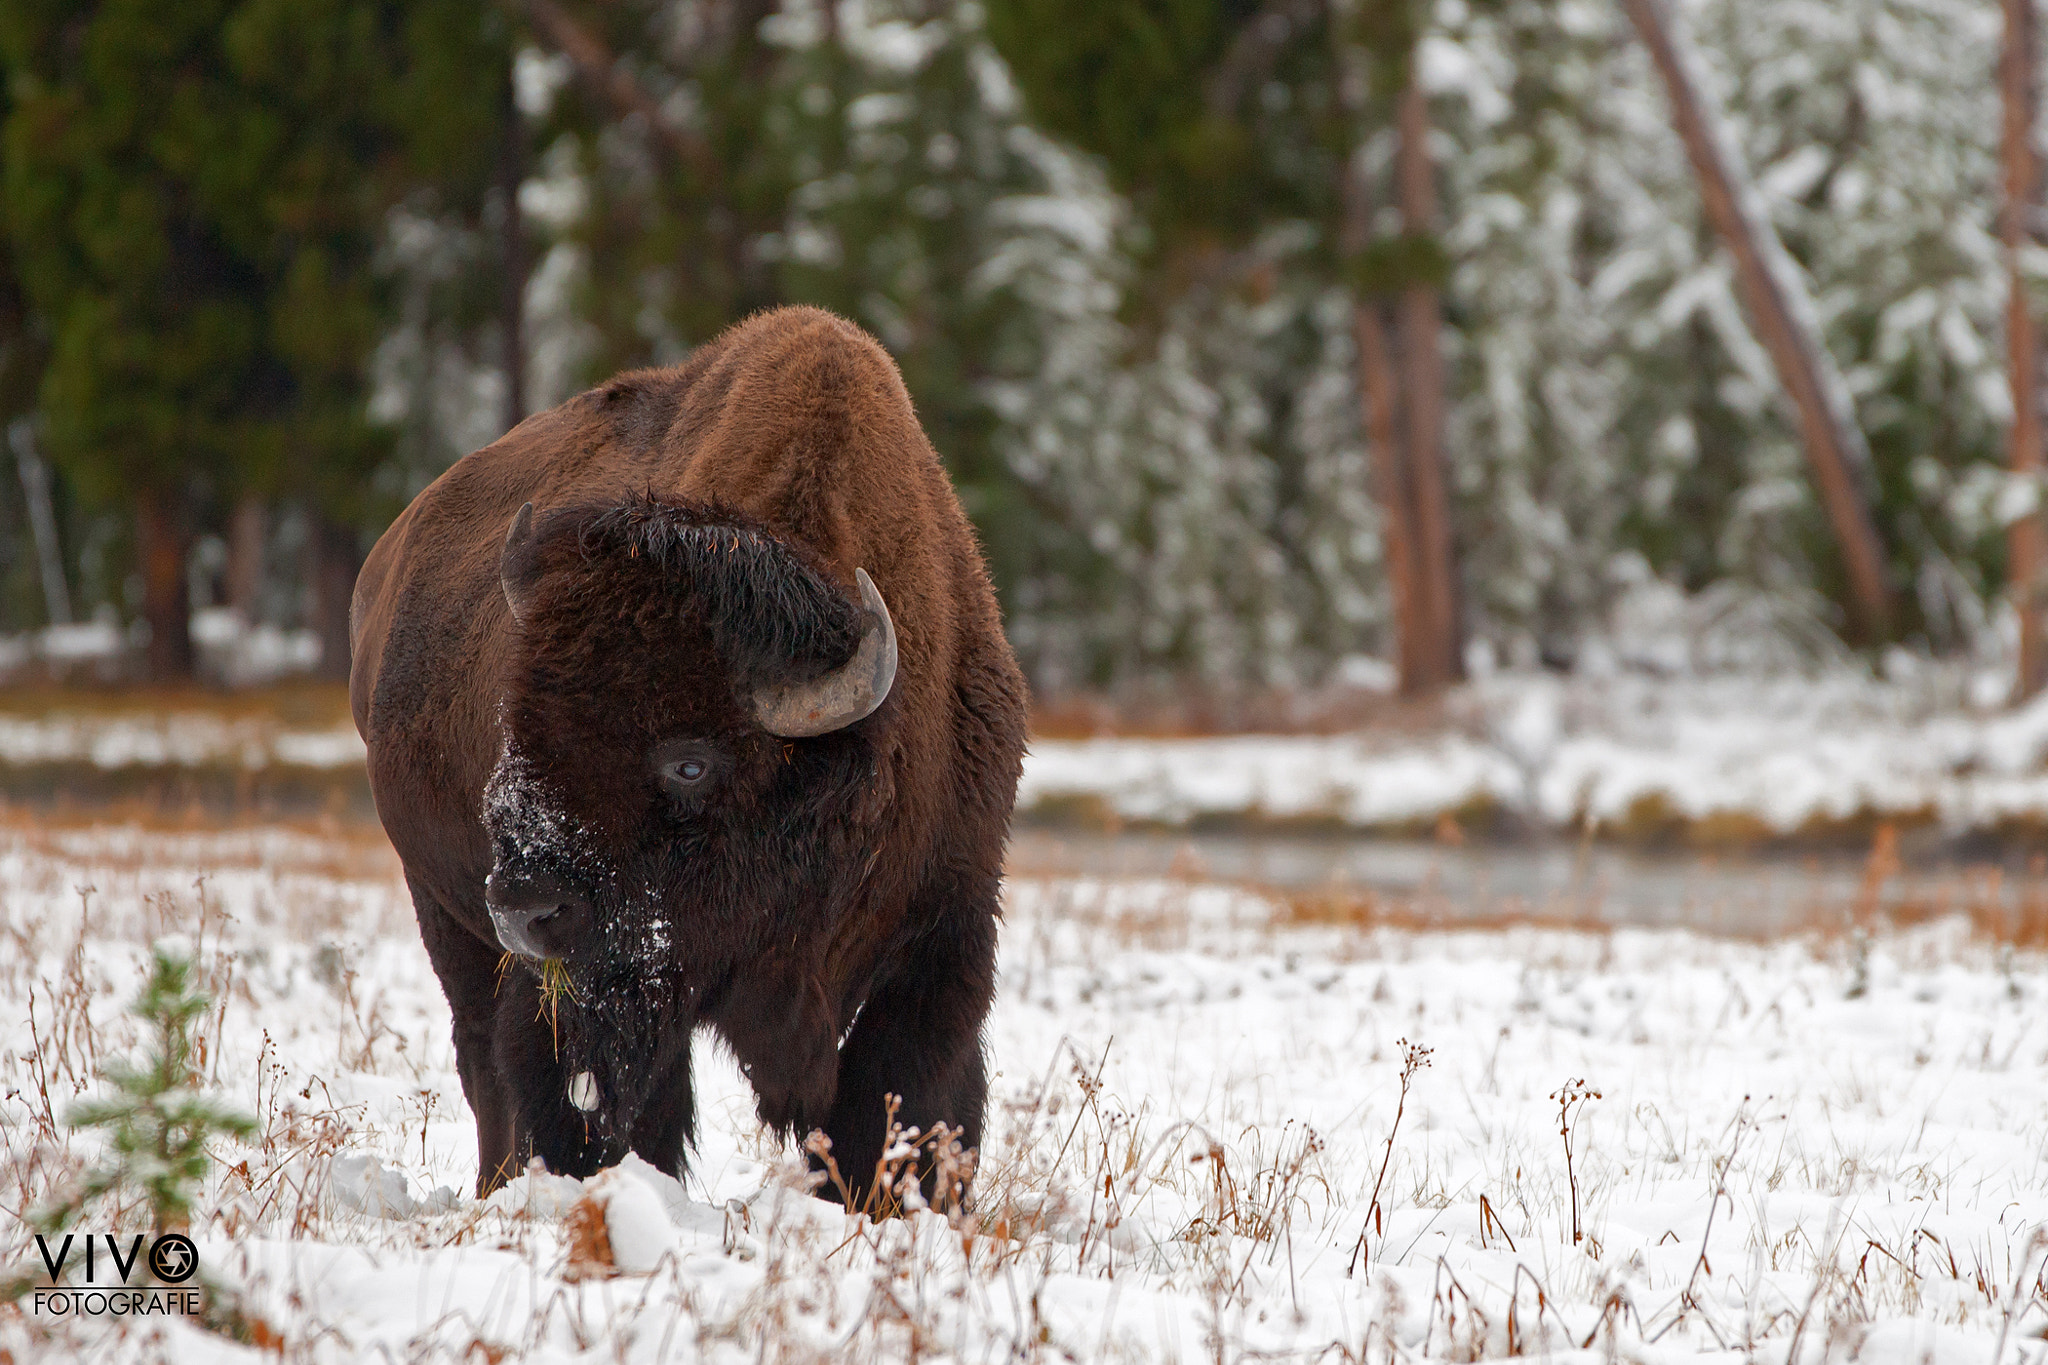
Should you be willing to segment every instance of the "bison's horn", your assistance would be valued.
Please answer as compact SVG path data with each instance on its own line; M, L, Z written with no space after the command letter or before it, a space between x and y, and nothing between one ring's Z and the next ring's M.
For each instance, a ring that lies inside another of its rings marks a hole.
M531 575L524 566L515 567L515 558L532 536L533 506L530 501L523 504L511 523L505 538L500 560L500 579L502 589L515 619L524 620L531 605L532 595Z
M863 719L879 707L892 688L898 659L896 632L882 596L865 570L856 568L856 578L869 622L851 660L833 672L805 684L758 689L753 699L755 718L767 732L784 737L811 737L836 731Z

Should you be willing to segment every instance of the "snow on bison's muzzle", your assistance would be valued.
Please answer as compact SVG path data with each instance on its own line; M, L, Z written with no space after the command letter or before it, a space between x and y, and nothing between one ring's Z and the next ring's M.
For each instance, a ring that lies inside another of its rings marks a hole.
M508 952L534 959L566 959L577 955L589 944L595 921L591 900L563 883L562 879L546 873L518 875L495 869L486 882L486 901L498 941Z

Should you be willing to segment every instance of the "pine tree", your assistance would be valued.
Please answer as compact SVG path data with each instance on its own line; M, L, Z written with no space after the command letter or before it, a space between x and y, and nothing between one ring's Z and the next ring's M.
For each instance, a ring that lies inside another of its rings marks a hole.
M447 175L495 120L487 10L466 0L407 5L381 0L205 0L170 7L109 0L87 6L27 0L0 13L0 57L13 74L15 100L4 129L6 225L27 295L52 338L39 392L50 450L76 488L94 504L132 510L153 678L175 679L191 672L185 556L200 515L244 489L302 496L327 524L351 526L370 512L363 495L391 443L367 414L367 361L384 327L384 291L375 260L385 213L425 177ZM346 668L345 644L329 660Z
M146 1198L157 1231L182 1231L189 1225L194 1199L209 1167L208 1144L224 1137L247 1137L255 1131L255 1121L204 1091L194 1055L194 1027L210 1009L211 1001L192 987L190 961L158 949L154 952L150 975L130 1011L151 1033L141 1063L110 1065L104 1075L111 1093L75 1106L66 1117L71 1128L105 1130L108 1153L63 1202L39 1213L36 1222L46 1231L66 1226L87 1202L116 1189L127 1189Z
M1259 6L1188 6L1146 1L1076 8L1065 0L1007 0L991 9L991 25L1042 124L1102 157L1114 182L1134 199L1159 253L1148 272L1155 310L1180 307L1159 288L1193 297L1241 288L1262 264L1259 243L1302 230L1354 291L1351 334L1373 462L1381 541L1403 691L1429 693L1462 676L1460 592L1443 453L1446 396L1439 293L1444 271L1436 220L1437 174L1427 150L1430 118L1416 55L1430 10L1418 0L1336 6L1275 0ZM1400 222L1386 232L1372 203L1368 140L1375 126L1391 130L1395 151L1392 195ZM1276 535L1264 547L1285 557L1291 541Z

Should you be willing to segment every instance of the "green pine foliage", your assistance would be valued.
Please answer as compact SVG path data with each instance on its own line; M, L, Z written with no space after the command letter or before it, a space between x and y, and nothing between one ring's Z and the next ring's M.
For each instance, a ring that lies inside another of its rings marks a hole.
M1239 239L1256 226L1275 189L1251 131L1232 109L1213 108L1206 85L1239 30L1261 7L1246 0L994 0L987 8L990 35L1023 92L1036 121L1046 132L1101 157L1118 189L1134 196L1167 235L1194 232Z
M75 1106L65 1118L74 1129L103 1131L108 1152L66 1201L42 1213L37 1222L47 1231L67 1225L88 1202L116 1190L142 1195L158 1231L182 1229L189 1225L195 1198L209 1168L208 1144L223 1138L246 1138L255 1132L255 1121L204 1090L194 1058L193 1029L210 1008L211 1000L194 988L190 961L157 948L148 979L130 1010L150 1034L139 1063L115 1064L105 1070L108 1094Z
M376 261L387 211L414 193L457 200L470 193L475 147L488 144L509 54L502 20L469 0L198 0L168 6L134 0L23 0L0 9L0 61L8 70L11 102L0 136L0 201L22 289L49 336L38 396L50 452L82 495L101 506L122 506L141 489L218 505L247 490L303 496L342 521L366 517L365 480L389 453L389 437L368 414L368 360L389 322L389 290Z

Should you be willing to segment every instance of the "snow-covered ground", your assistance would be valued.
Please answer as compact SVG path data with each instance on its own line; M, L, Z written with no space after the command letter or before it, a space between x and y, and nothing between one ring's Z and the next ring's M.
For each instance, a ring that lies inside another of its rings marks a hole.
M1728 821L1782 836L1867 819L1929 820L1953 832L2048 823L2048 696L2018 710L1976 709L1925 689L1844 675L1823 679L1573 679L1518 675L1488 680L1453 697L1444 727L1418 733L1367 731L1352 735L1158 740L1121 738L1034 742L1020 797L1021 806L1080 808L1123 819L1181 825L1207 817L1248 815L1275 821L1323 821L1363 828L1425 825L1443 815L1494 808L1551 829Z
M1457 1360L1527 1355L1553 1360L2000 1365L2047 1360L2048 960L1970 937L1961 924L1755 945L1674 932L1417 932L1331 922L1243 891L1195 882L1020 881L1010 892L999 1000L987 1035L996 1079L976 1214L957 1225L929 1213L875 1227L791 1191L789 1160L760 1135L736 1069L713 1047L701 1050L702 1139L682 1185L630 1165L584 1186L540 1175L482 1205L468 1198L474 1152L437 989L387 853L374 837L263 827L219 833L0 827L0 1144L0 1251L11 1274L41 1269L19 1217L95 1151L53 1121L135 1037L122 1012L152 941L194 950L223 1005L204 1025L206 1079L261 1121L260 1141L223 1144L195 1231L205 1268L288 1360ZM26 1300L0 1311L0 1360L254 1360L264 1353L176 1321L78 1323L36 1316Z
M361 767L366 749L352 725L345 723L315 727L289 724L267 716L228 716L192 709L104 713L59 710L34 716L0 714L0 766L79 764L110 770L224 766L252 770L278 765L326 769Z
M1210 819L1338 825L1364 830L1427 829L1442 817L1500 812L1535 828L1573 832L1663 833L1718 827L1731 838L1827 833L1887 819L1939 827L1950 833L2048 830L2048 696L2020 710L1972 705L1956 688L1875 680L1843 672L1816 679L1498 676L1454 693L1438 722L1422 729L1371 727L1348 735L1035 739L1026 763L1018 805L1028 813L1179 826ZM142 770L189 767L357 769L365 750L345 716L320 726L192 708L150 711L59 707L39 715L0 714L0 768L56 764Z
M200 677L234 686L259 685L309 673L321 660L318 635L307 629L285 629L268 623L251 626L236 611L215 607L193 612L190 628ZM118 626L110 614L94 620L14 634L0 634L0 680L14 681L34 673L56 678L113 681L138 675L137 661L147 641L146 631Z

